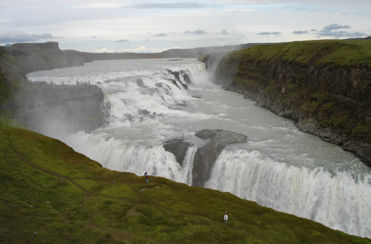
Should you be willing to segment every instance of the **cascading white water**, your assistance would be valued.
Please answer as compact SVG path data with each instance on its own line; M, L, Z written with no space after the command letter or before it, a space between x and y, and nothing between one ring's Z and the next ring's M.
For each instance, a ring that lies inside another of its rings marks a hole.
M83 132L79 132L70 136L66 139L74 149L92 158L101 163L104 167L119 171L132 172L138 175L142 175L146 171L153 175L161 176L180 182L185 183L190 185L192 181L193 160L197 147L190 147L187 152L182 165L176 162L174 155L165 151L162 145L145 145L140 143L136 144L130 141L120 141L111 137L106 137L100 134L88 134Z
M30 80L52 82L56 84L74 84L88 83L98 85L103 91L110 108L107 124L90 133L78 132L60 139L64 141L78 151L101 163L105 167L121 171L127 171L142 175L146 171L153 175L163 176L176 181L191 184L192 180L193 159L197 150L196 146L189 148L181 166L175 159L174 155L164 150L163 144L167 139L183 137L188 140L193 140L194 133L205 128L230 130L248 135L248 142L237 146L230 146L222 152L212 170L211 177L205 186L210 188L231 192L243 198L255 201L262 205L303 217L309 218L345 232L357 235L371 237L371 171L355 157L336 146L324 142L315 137L301 132L290 122L256 106L251 100L245 99L240 95L226 91L210 82L202 63L192 59L170 60L161 60L134 60L100 61L83 66L33 73L28 76ZM191 79L191 85L186 82Z
M210 180L205 185L210 188L231 192L243 198L255 201L260 204L281 211L287 212L301 217L305 217L352 234L360 235L371 232L371 219L363 216L370 216L370 209L371 193L370 186L371 178L369 174L356 180L348 172L333 174L321 167L312 169L292 166L272 160L258 151L234 150L225 150L218 159L212 171Z

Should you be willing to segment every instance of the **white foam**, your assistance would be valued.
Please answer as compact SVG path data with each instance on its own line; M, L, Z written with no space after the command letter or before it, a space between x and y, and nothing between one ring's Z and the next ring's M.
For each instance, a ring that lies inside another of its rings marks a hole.
M146 171L151 175L160 176L168 178L182 183L191 184L192 180L193 159L197 148L195 147L190 147L185 156L182 166L177 162L174 155L164 150L162 144L158 145L154 145L136 144L130 141L117 140L104 133L98 134L88 134L83 132L79 132L69 136L64 140L76 150L99 162L105 167L113 170L131 172L141 176Z
M370 185L371 175L367 174L356 180L349 172L340 172L333 174L321 168L310 169L303 167L290 166L284 163L277 162L265 156L258 151L235 150L237 151L223 151L219 157L212 171L210 180L206 183L206 187L229 192L246 199L254 201L262 205L316 221L351 234L370 237L371 229L371 189Z

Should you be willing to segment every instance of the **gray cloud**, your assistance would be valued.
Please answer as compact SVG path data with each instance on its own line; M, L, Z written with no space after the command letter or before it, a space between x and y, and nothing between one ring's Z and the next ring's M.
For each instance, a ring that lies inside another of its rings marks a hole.
M347 25L345 25L331 24L326 26L321 30L326 31L331 31L341 29L348 29L351 27Z
M195 30L191 33L199 35L208 33L204 30L198 29L196 30Z
M48 33L36 34L30 34L23 32L8 32L4 33L0 33L0 43L9 43L28 42L33 42L43 40L56 38L54 36Z
M228 33L224 28L221 33L221 34L226 35L228 35Z
M292 32L292 33L297 35L309 33L308 32L307 30L296 30Z
M126 39L121 39L123 40L118 40L115 42L120 43L124 43L129 41Z
M158 33L160 34L156 34L153 36L160 37L164 37L168 35L164 33Z
M172 3L145 3L141 4L133 5L134 8L147 9L175 9L194 8L199 8L204 7L204 5L199 3L193 2L180 2L178 3L174 2Z
M206 31L201 29L199 29L192 31L187 30L183 33L187 34L191 34L200 35L208 33Z
M98 36L92 35L91 38L96 39L97 37Z
M317 29L310 29L311 32L313 32L317 31Z
M280 35L281 33L282 32L278 32L274 31L276 32L261 32L257 34L259 35Z
M324 28L317 32L317 35L320 37L332 37L336 38L347 37L351 37L355 38L367 36L367 33L355 32L344 31L343 29L350 29L351 27L347 25L330 24L330 25L325 26Z

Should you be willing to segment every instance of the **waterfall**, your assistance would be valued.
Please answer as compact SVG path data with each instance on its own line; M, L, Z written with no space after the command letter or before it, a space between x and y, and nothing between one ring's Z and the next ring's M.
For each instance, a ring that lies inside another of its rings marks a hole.
M309 169L305 167L292 166L272 160L258 151L232 150L224 150L218 159L212 171L210 180L204 185L209 188L230 192L242 198L254 201L261 205L302 217L308 218L332 227L355 235L368 236L371 231L371 178L369 174L356 179L348 172L333 174L322 168Z
M324 142L319 139L301 132L290 122L254 105L252 101L234 93L229 92L210 82L204 65L196 60L149 60L139 60L97 61L81 67L75 67L32 73L27 77L33 81L50 81L56 84L76 84L87 83L96 85L101 88L105 96L108 117L105 125L89 133L79 132L60 138L77 151L97 161L107 168L142 175L146 171L151 175L160 176L190 185L192 181L193 160L198 147L203 143L198 141L192 141L196 132L202 129L220 129L231 130L247 135L250 140L237 148L229 147L222 152L213 166L210 179L206 182L205 187L230 192L242 198L255 201L261 205L316 221L351 234L367 237L371 237L371 171L352 155L335 146ZM184 138L191 142L182 162L177 162L174 155L163 148L163 143L172 138Z
M90 134L83 132L78 132L78 133L71 135L66 139L70 145L76 150L99 162L105 167L114 170L126 172L131 172L140 175L147 171L150 175L161 176L179 182L185 183L191 186L192 180L193 159L198 147L189 147L186 154L182 166L177 162L174 155L165 151L162 145L154 145L134 144L129 141L116 140L112 138L108 138L101 134Z

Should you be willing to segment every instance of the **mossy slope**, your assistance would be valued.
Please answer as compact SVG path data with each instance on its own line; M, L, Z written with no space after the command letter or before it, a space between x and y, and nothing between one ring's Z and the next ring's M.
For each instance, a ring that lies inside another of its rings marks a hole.
M259 206L255 203L240 199L230 194L196 187L191 187L158 177L151 177L150 184L144 184L144 179L129 173L121 173L102 168L99 164L76 152L61 142L23 129L11 127L1 122L0 129L0 242L9 243L218 243L371 243L369 240L356 237L332 230L320 224ZM225 208L229 209L230 223L226 226L221 222Z

